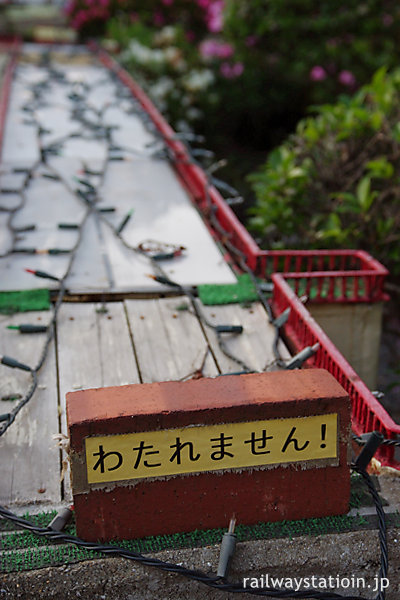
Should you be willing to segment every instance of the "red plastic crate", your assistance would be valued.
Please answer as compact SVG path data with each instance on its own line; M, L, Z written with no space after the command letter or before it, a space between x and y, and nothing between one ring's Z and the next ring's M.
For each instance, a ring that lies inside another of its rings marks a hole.
M352 426L355 433L359 435L366 432L379 431L387 438L400 440L400 425L397 425L356 373L336 347L316 322L290 287L283 274L272 274L272 280L274 285L273 298L273 308L275 313L279 314L287 308L291 308L289 319L284 327L284 333L296 352L307 346L311 346L318 342L321 346L314 356L307 361L307 365L328 370L337 380L349 394L352 404ZM400 460L395 455L394 447L382 446L378 453L378 457L383 463L400 469Z
M306 294L312 302L376 302L388 299L384 291L384 283L388 273L387 269L365 251L359 250L280 250L282 251L264 251L259 270L269 276L273 273L281 273L298 295Z

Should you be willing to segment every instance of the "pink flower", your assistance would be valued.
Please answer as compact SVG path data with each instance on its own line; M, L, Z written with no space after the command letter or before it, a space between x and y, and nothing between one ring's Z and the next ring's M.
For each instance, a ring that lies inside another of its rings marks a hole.
M129 16L130 21L131 23L135 23L139 21L139 14L136 12L131 12Z
M215 40L209 39L205 40L200 44L199 49L201 55L206 58L211 57L215 57L219 58L224 59L231 57L234 53L234 49L232 45L228 43L222 42Z
M384 14L382 18L382 22L385 27L389 27L393 22L394 20L393 16L387 13L385 14Z
M208 12L206 19L207 24L209 31L213 33L217 33L221 31L223 27L223 10L224 4L223 0L216 0L211 4L209 5Z
M79 10L72 21L72 27L76 29L80 29L87 21L89 17L87 11L83 10Z
M174 2L174 0L162 0L162 4L164 4L166 6L171 6Z
M255 35L251 35L246 37L245 43L247 47L251 47L255 46L258 40L258 36Z
M238 77L243 74L244 69L244 65L240 62L232 64L228 63L229 62L225 62L221 64L220 71L223 77L227 79L233 79Z
M343 85L344 85L348 87L352 87L355 85L356 81L354 74L347 70L344 70L339 73L338 77L338 81Z
M207 26L208 30L213 33L217 33L221 31L223 27L223 16L224 0L197 0L197 4L202 8L205 14L205 19Z
M154 15L153 16L153 21L154 25L159 26L160 26L164 25L165 21L164 17L160 11L155 11Z
M64 7L64 11L66 15L70 16L72 14L76 7L75 5L75 1L74 0L70 0L68 1L67 1Z
M311 70L309 74L310 79L313 81L322 81L327 78L327 74L325 70L322 66L316 65L311 69Z

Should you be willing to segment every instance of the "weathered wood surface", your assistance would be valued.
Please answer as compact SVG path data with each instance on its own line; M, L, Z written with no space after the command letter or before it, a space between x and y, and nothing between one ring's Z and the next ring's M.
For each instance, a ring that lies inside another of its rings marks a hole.
M204 362L203 375L208 376L218 375L218 371L207 341L197 318L187 311L179 310L179 306L186 301L183 296L169 299L143 300L129 300L125 301L130 328L135 346L136 354L143 383L189 378L201 369Z
M254 303L245 308L239 304L234 304L219 306L201 306L201 310L209 323L213 325L243 325L243 334L221 334L228 350L244 362L250 369L255 371L274 370L276 357L274 355L272 345L275 333L274 327L269 323L266 312L260 303ZM206 326L206 333L213 350L221 372L226 373L238 372L242 370L240 365L226 356L218 345L216 332L211 328ZM282 340L278 346L284 359L290 356Z
M0 463L0 500L9 505L39 503L44 505L49 502L56 504L60 501L60 457L51 436L67 433L65 396L68 392L80 389L173 380L184 380L200 376L211 377L240 370L236 362L224 355L219 347L214 330L198 320L187 297L181 297L102 303L67 303L62 305L57 318L56 346L51 346L45 366L39 375L39 388L30 402L22 409L15 422L0 440L2 457L7 456ZM274 331L269 324L265 311L257 302L246 308L236 305L201 308L208 320L216 324L241 324L244 328L242 335L225 334L224 339L228 350L242 359L254 370L261 370L273 361L272 346ZM38 355L43 346L44 334L22 335L15 331L3 329L0 349L28 364ZM31 382L27 373L0 366L2 377L0 389L2 396L17 392L23 394ZM44 312L0 318L1 326L26 322L48 322L51 312ZM64 500L71 500L69 476L67 471L62 491Z
M59 433L57 375L54 342L49 349L48 358L39 375L39 385L31 400L18 414L14 423L0 439L0 503L8 505L23 505L37 503L42 505L59 503L61 499L60 472L60 460L59 451L53 436ZM21 323L46 324L50 321L50 312L37 312L11 316L0 315L1 341L1 351L33 367L38 361L43 346L46 334L42 333L29 335L21 334L17 331L5 329L7 325L16 325ZM29 373L13 369L0 365L0 398L16 394L24 394L29 387L31 382ZM15 405L15 401L0 400L0 413L6 413Z
M61 425L61 433L67 436L66 409L66 394L71 391L82 389L120 385L139 382L139 378L129 332L122 303L111 303L106 306L89 303L87 304L67 304L61 307L58 320L57 331L57 347ZM69 470L65 472L64 489L65 497L71 499L69 476Z
M35 224L36 230L22 233L14 246L16 250L31 248L42 250L57 248L71 251L78 238L78 231L59 230L58 223L80 223L89 205L75 194L84 167L103 173L104 177L89 175L90 182L98 188L97 204L98 208L113 207L116 212L103 215L103 221L92 210L82 236L72 272L68 280L68 288L72 293L109 292L163 292L162 286L147 276L154 271L149 261L126 247L104 220L117 229L129 211L134 210L134 214L122 232L123 240L134 247L149 239L185 246L187 250L182 256L163 265L168 275L183 285L196 285L204 283L233 283L235 279L168 160L154 155L162 149L162 143L146 123L146 116L141 113L135 100L129 97L129 92L114 80L104 68L96 64L57 64L57 68L66 76L64 82L50 77L47 68L38 64L19 64L12 87L3 142L0 181L0 206L6 207L21 200L22 208L15 213L12 223L16 228ZM66 272L71 255L22 254L13 253L0 260L0 290L12 290L44 287L43 281L26 274L24 268L46 271L59 278ZM38 166L40 146L46 148L59 142L58 154L47 155L47 165ZM33 113L29 112L34 94L33 85L47 81L47 85ZM73 117L73 110L84 110L73 99L74 94L83 94L85 98L83 123ZM15 167L32 169L35 165L33 175L24 189L24 175L14 173ZM96 122L110 128L112 139L110 144L96 127ZM10 238L4 235L0 238L1 248L11 248ZM1 193L2 189L25 190L22 196ZM62 178L56 182L42 176L56 173ZM124 160L107 160L113 153ZM47 286L54 289L58 283L46 281Z
M66 81L51 80L34 115L45 130L39 134L30 112L22 109L32 97L32 84L45 80L49 75L34 55L43 51L34 46L25 46L29 61L19 65L12 88L0 169L0 253L6 254L11 244L7 210L19 207L12 221L14 227L37 226L34 230L19 233L15 248L72 249L79 242L66 283L67 291L85 294L88 303L63 303L57 317L56 335L40 373L38 389L0 441L2 459L0 463L0 502L13 507L35 503L42 507L71 499L68 475L60 486L62 458L52 439L52 435L67 436L65 393L78 389L213 376L240 370L236 362L221 352L214 330L198 317L188 297L161 298L167 288L147 276L155 271L149 259L127 248L123 242L134 247L148 239L185 246L184 256L161 263L167 275L183 285L197 285L201 283L234 283L235 278L171 166L159 153L163 145L138 112L137 102L84 52L79 55L67 47L57 51L57 67L66 75ZM209 307L203 309L208 321L218 324L242 324L243 335L223 335L227 350L240 357L252 370L262 370L274 360L271 351L274 332L262 307L255 302L250 309L237 306ZM0 258L0 291L58 287L58 283L36 278L25 272L25 268L38 269L62 278L70 263L71 255L25 254L11 253ZM50 312L0 317L0 355L6 354L32 366L36 364L44 342L43 334L24 335L4 328L10 323L49 322ZM105 161L110 148L94 127L82 132L82 123L72 118L73 100L70 96L82 90L82 82L89 84L85 98L88 119L102 113L104 126L111 126L113 146L121 146L122 161ZM14 393L25 394L30 384L30 374L0 365L0 394L4 396ZM75 194L84 167L97 174L88 175L90 182L98 188L98 208L114 207L116 212L99 215ZM57 155L48 155L47 164L36 167L23 193L27 173L15 173L15 168L32 168L39 157L39 142L45 146L66 138ZM91 302L92 294L108 296L113 293L150 292L159 297L144 300L134 299L103 304ZM118 239L113 231L133 208L133 215ZM58 226L61 222L83 224L81 237L76 230L61 230ZM7 401L0 401L1 412L8 412ZM59 174L59 181L46 178L50 174ZM82 137L65 137L80 132Z

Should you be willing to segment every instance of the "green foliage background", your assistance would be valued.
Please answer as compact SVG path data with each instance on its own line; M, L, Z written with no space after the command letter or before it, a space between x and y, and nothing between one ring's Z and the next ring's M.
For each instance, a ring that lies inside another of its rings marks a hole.
M250 225L263 237L264 245L277 248L286 247L307 248L332 247L365 248L389 267L395 275L400 273L400 68L389 74L382 67L374 76L371 83L364 86L352 97L342 97L336 104L317 107L315 116L301 120L295 133L284 143L269 154L266 164L251 178L257 199Z

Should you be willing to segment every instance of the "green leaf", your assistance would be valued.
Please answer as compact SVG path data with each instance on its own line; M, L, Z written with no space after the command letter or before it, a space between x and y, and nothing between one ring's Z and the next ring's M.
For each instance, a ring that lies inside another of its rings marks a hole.
M374 200L377 195L377 192L371 191L371 178L367 176L362 178L358 184L356 191L356 195L360 206L363 212L367 213L371 206Z
M369 171L371 177L388 179L392 177L394 173L394 168L392 164L388 161L386 157L381 157L374 160L369 161L366 165L366 167Z
M395 142L400 143L400 122L399 122L395 124L392 130L392 136L395 141Z

